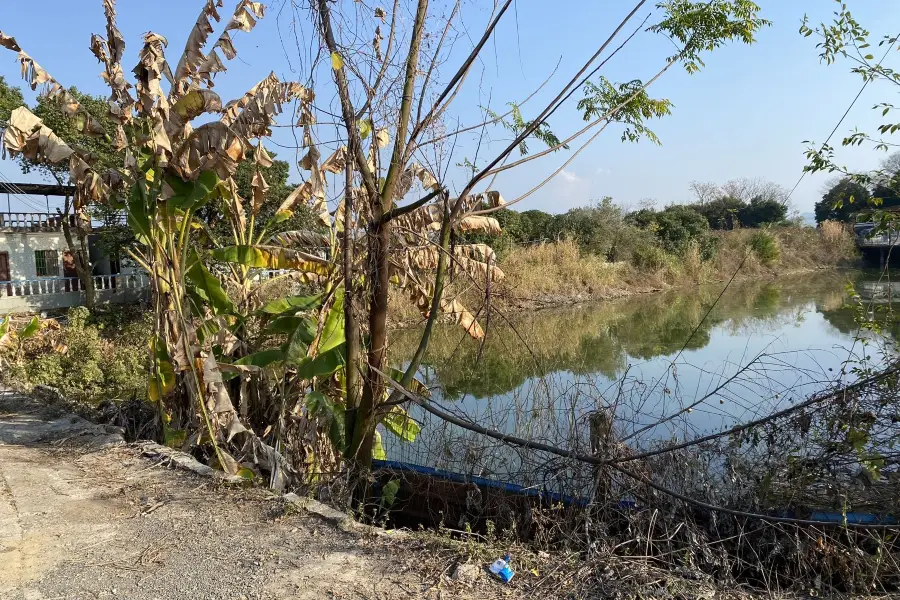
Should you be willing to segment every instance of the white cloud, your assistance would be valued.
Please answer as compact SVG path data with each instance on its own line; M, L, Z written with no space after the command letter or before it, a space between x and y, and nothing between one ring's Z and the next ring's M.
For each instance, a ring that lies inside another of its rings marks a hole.
M563 170L559 173L559 177L564 181L571 184L575 184L584 181L584 179L576 174L565 170Z
M610 169L605 168L601 166L602 167L597 167L595 170L595 174L598 175L607 175L611 173Z

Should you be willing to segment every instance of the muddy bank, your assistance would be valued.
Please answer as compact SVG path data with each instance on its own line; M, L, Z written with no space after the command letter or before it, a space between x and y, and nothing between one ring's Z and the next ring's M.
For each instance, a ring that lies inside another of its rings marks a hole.
M334 520L310 513L261 488L239 487L174 469L141 456L140 445L125 445L118 433L7 390L0 390L0 598L14 600L122 598L148 600L187 596L201 600L225 598L261 599L454 598L488 600L496 598L637 598L756 598L750 591L717 589L711 582L664 571L640 561L611 557L601 563L584 563L575 555L537 553L509 543L451 531L372 535L370 528L337 527ZM512 552L517 573L509 586L491 579L484 567L504 552Z

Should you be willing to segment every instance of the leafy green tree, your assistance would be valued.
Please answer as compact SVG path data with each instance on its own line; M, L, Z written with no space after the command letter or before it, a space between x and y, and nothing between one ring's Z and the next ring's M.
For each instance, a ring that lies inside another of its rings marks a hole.
M542 240L555 240L559 232L558 225L553 215L535 209L521 212L523 233L525 237L522 241L527 242Z
M853 214L871 206L871 194L865 186L851 177L845 177L831 187L815 205L815 220L819 224L827 220L831 220L843 222L849 222Z
M787 218L787 206L780 202L772 198L754 197L739 213L740 222L742 227L757 228L769 224L781 223Z
M690 205L694 210L703 215L706 219L710 228L720 230L731 230L743 224L743 219L740 214L747 208L746 203L740 199L732 196L725 195L703 204Z
M5 124L8 120L12 111L16 108L25 104L24 98L19 88L9 86L6 82L4 77L0 75L0 124Z

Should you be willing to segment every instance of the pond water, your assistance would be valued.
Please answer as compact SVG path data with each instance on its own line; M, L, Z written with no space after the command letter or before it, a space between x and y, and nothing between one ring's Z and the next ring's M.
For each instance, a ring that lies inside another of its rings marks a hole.
M437 327L419 375L432 391L432 400L449 412L502 432L590 453L590 416L601 412L614 416L615 434L635 449L674 439L688 439L766 414L828 387L840 378L852 381L859 366L878 366L891 351L858 324L861 317L876 317L900 290L878 274L848 270L733 284L722 294L723 284L629 298L625 300L492 318L483 346L450 326ZM387 459L530 485L548 486L548 472L557 473L568 466L547 467L556 460L510 447L447 424L413 406L410 414L423 425L415 443L401 443L392 435L383 435ZM410 356L421 332L410 330L392 334L394 356ZM847 284L853 285L863 306L852 298Z

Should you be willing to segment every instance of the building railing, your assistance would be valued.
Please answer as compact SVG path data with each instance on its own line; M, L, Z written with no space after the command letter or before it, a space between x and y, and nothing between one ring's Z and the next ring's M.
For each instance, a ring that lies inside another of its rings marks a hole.
M900 232L889 232L891 233L877 234L870 236L860 236L857 241L859 247L880 247L900 245Z
M75 226L75 215L69 215L65 217L59 214L30 212L0 212L0 231L9 232L58 232L62 231L63 218L68 218L70 226Z
M857 246L862 247L891 247L900 245L900 232L893 227L889 228L885 231L872 232L875 227L875 223L860 223L856 225L856 238Z
M84 287L80 279L76 277L49 277L34 279L0 282L0 297L30 296L59 294L82 291ZM146 274L138 272L138 273L99 275L93 276L94 287L96 291L116 291L145 289L149 287L149 281Z

